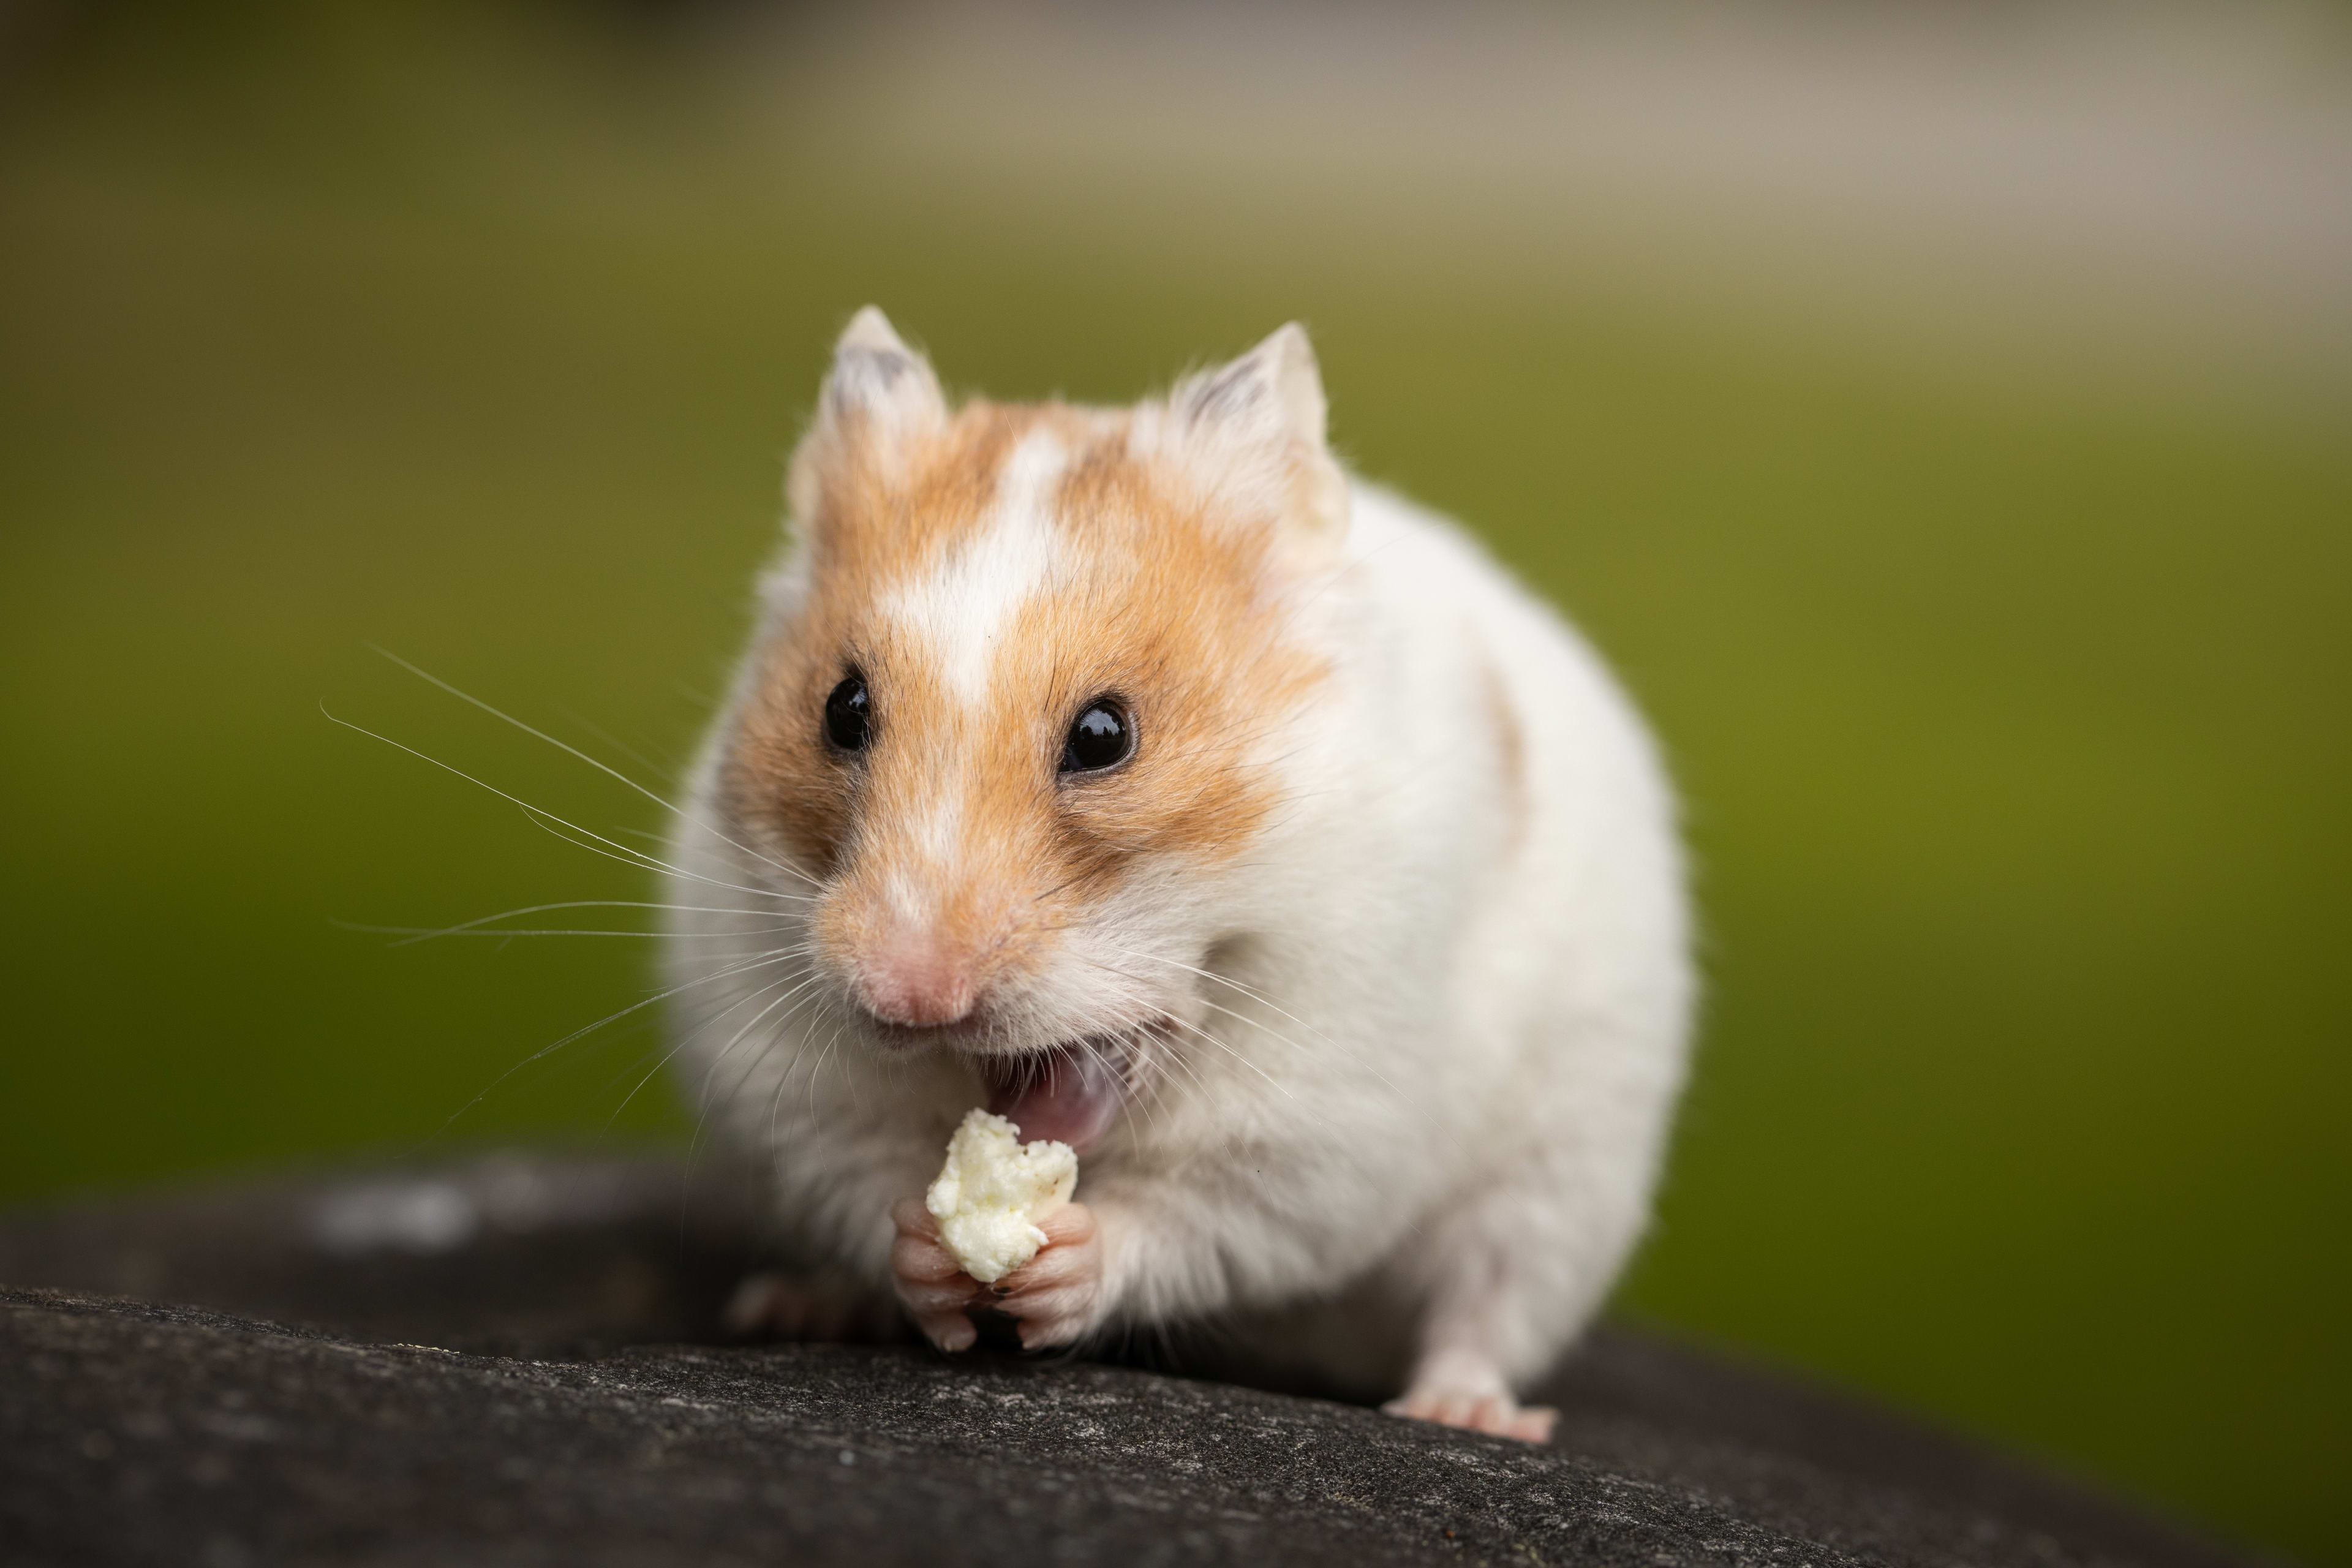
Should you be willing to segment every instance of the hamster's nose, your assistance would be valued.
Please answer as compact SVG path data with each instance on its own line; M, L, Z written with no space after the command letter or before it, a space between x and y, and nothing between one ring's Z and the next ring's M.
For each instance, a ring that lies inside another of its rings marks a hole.
M976 999L971 964L931 934L900 931L879 942L858 965L858 987L866 1008L885 1022L910 1027L931 1027L955 1024L971 1014Z

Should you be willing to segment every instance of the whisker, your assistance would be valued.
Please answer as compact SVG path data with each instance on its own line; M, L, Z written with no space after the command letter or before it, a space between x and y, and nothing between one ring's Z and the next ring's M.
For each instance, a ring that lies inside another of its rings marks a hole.
M1198 997L1202 1005L1257 1029L1270 1037L1295 1050L1304 1050L1298 1043L1267 1027L1256 1019L1203 997ZM1350 1058L1352 1065L1367 1072L1391 1092L1401 1093L1398 1085L1357 1056ZM1326 1042L1338 1050L1339 1047L1326 1038Z
M1188 1029L1219 1048L1250 1069L1296 1104L1306 1105L1291 1090L1274 1079L1248 1058L1205 1029L1178 1016L1174 1020L1180 1027ZM1329 1128L1328 1119L1310 1109L1307 1113L1309 1121L1319 1128Z
M320 710L330 721L381 742L472 784L520 807L533 819L555 824L605 847L618 858L646 869L659 869L720 887L731 886L676 867L618 844L530 803L446 763L393 739L332 714L321 702ZM782 899L794 897L750 888L732 889L759 896Z
M1106 944L1114 952L1165 963L1197 976L1225 985L1315 1035L1336 1050L1343 1048L1308 1024L1283 1009L1261 994L1229 977L1151 952Z
M824 1062L829 1059L834 1049L839 1043L844 1027L837 1026L810 1071L808 1082L808 1107L812 1122L816 1119L815 1089Z
M394 944L401 947L435 937L468 932L494 921L526 915L576 909L640 909L678 912L732 913L769 918L780 911L747 910L733 906L696 906L640 900L578 900L521 907L439 928L407 928L369 925L340 921L331 922L342 929L363 932L394 934L408 932L412 942Z
M732 1105L752 1076L787 1039L786 1031L796 1017L814 1006L821 1012L824 999L820 990L803 995L777 1018L761 1047L755 1053L723 1096L704 1104L698 1121L698 1136L713 1109ZM805 1038L779 1075L779 1098L807 1044Z
M1234 1058L1286 1097L1296 1100L1290 1089L1275 1079L1260 1067L1240 1052L1201 1027L1172 1013L1162 1013L1164 1016L1178 1026L1192 1031ZM1108 968L1097 963L1097 967ZM1113 974L1120 972L1109 970Z
M1106 944L1113 952L1163 963L1191 974L1223 984L1298 1026L1335 1051L1349 1054L1339 1043L1246 985L1221 974L1154 953ZM1248 1026L1293 1050L1304 1050L1303 1046L1254 1018L1203 996L1195 994L1202 1005ZM1351 1059L1393 1094L1402 1092L1391 1079L1354 1055ZM1097 963L1097 968L1108 968Z
M792 1074L807 1050L805 1042L780 1076L775 1095L772 1100L769 1120L769 1143L773 1145L776 1135L776 1121L784 1092L790 1086ZM809 1074L810 1112L813 1120L815 1114L814 1089L819 1070L839 1038L842 1026L836 1026Z
M572 723L626 757L647 773L667 784L676 784L675 771L656 763L610 732L568 707L558 705L555 710Z
M513 1064L445 1120L440 1131L444 1131L516 1073L580 1038L672 995L770 963L787 961L790 955L777 954L752 959L715 973L664 989L567 1035Z
M786 1031L793 1019L813 1005L822 1008L825 994L821 988L811 990L777 1019L761 1047L751 1058L721 1098L705 1099L698 1112L697 1139L708 1126L711 1114L734 1103L752 1076L787 1040ZM805 1036L779 1073L770 1117L769 1142L774 1140L773 1118L801 1058L805 1054L808 1043Z
M698 1103L708 1104L710 1081L725 1060L749 1034L777 1007L790 1003L822 979L822 974L813 972L800 979L797 984L770 1003L741 1026L707 1068L698 1092ZM776 1025L780 1031L792 1014L788 1012ZM792 977L774 983L782 985L790 982ZM755 1057L751 1067L755 1068L760 1058Z
M520 937L592 937L654 939L665 938L670 933L656 931L596 930L572 928L532 929L527 928L489 928L463 931L362 925L347 922L335 922L342 929L362 933L403 935L409 940L391 944L394 948L413 945L415 942L451 937L498 938ZM735 934L756 935L802 929L798 921L749 929Z
M733 847L788 875L799 877L815 888L817 879L772 859L740 843L611 766L464 691L379 646L368 645L375 652L436 688L591 765L685 821L707 830Z
M522 803L519 803L533 824L562 841L638 869L664 872L722 889L746 892L757 897L792 902L812 903L818 900L809 895L781 892L724 881L704 874L672 866L645 851L637 850L593 834ZM551 824L572 829L596 842L591 843L560 831Z
M656 1060L655 1064L637 1082L607 1119L607 1131L638 1092L682 1050L706 1030L715 1026L730 1011L772 987L761 986L732 1004L696 1028L685 1034ZM787 975L772 984L786 984L791 977Z

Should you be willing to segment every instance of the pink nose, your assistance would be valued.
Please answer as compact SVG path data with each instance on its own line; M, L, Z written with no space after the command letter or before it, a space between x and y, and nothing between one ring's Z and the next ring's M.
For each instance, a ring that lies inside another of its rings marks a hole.
M900 934L885 940L861 963L859 979L866 1006L877 1017L888 1023L917 1028L954 1024L971 1014L976 998L969 967L929 937Z

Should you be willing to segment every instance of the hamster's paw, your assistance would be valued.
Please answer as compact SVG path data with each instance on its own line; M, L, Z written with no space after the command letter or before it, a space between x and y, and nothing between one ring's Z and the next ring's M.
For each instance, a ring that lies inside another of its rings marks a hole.
M966 1309L987 1302L987 1291L966 1274L940 1240L936 1222L919 1197L898 1201L890 1213L897 1234L891 1254L892 1280L899 1302L928 1339L942 1352L969 1350L978 1336Z
M739 1338L769 1338L812 1342L887 1342L904 1334L887 1300L843 1279L762 1270L747 1276L738 1286L722 1312L727 1330Z
M1007 1276L987 1298L989 1303L1017 1321L1022 1346L1032 1350L1073 1343L1092 1329L1097 1319L1103 1276L1103 1250L1096 1218L1087 1206L1073 1201L1037 1221L1048 1240L1030 1262Z
M1471 1391L1436 1386L1418 1385L1381 1407L1388 1413L1536 1443L1549 1441L1559 1412L1549 1407L1520 1406L1508 1392Z

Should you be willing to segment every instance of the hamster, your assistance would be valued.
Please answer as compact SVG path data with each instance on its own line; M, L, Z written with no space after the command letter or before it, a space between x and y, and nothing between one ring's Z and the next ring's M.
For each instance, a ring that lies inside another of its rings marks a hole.
M1326 446L1326 396L1306 332L1287 324L1244 355L1126 409L948 401L928 363L871 307L849 322L790 469L788 544L758 587L758 625L686 788L668 858L674 1058L708 1128L760 1160L786 1238L832 1289L898 1303L940 1350L971 1346L979 1305L1009 1314L1025 1347L1103 1345L1196 1325L1285 1374L1417 1416L1539 1440L1551 1418L1516 1401L1594 1314L1643 1227L1685 1064L1694 984L1673 795L1645 727L1591 648L1451 523L1345 472ZM952 1130L977 1105L1080 1152L1080 1184L1032 1262L986 1289L955 1268L919 1200Z

